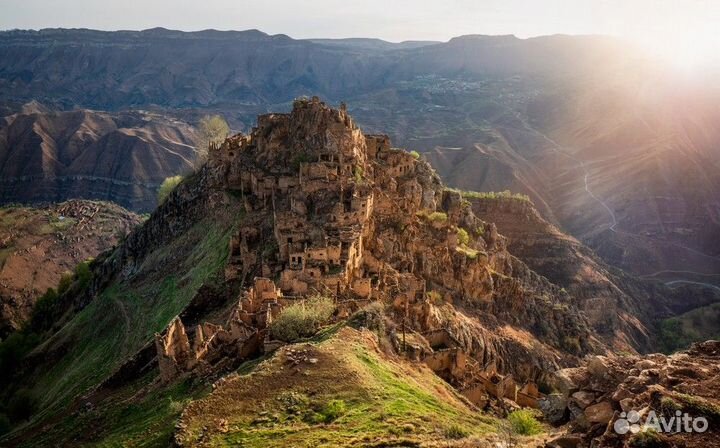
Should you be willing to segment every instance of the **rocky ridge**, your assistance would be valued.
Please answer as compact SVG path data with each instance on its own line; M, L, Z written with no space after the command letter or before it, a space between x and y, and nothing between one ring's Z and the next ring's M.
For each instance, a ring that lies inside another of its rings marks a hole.
M532 384L530 402L539 396L535 384L543 382L546 374L584 354L604 347L575 306L573 297L535 273L506 251L506 239L489 223L479 220L459 193L444 188L429 165L406 151L392 147L387 136L362 134L343 107L336 111L316 99L295 101L292 113L261 115L252 134L234 136L218 147L211 148L206 174L211 189L229 190L242 200L247 211L231 244L230 261L225 270L225 280L251 286L241 291L237 306L224 326L202 324L188 329L179 319L155 339L163 377L167 381L186 371L207 371L230 346L235 354L262 353L277 345L267 327L285 306L315 294L331 296L337 304L337 318L343 318L373 302L384 303L396 328L393 334L397 346L403 333L403 350L426 363L478 403L486 403L492 394L500 401L506 393L516 399L522 385Z
M558 392L541 401L541 406L551 422L558 424L569 421L567 428L568 434L548 444L551 447L629 447L644 446L662 447L681 446L718 447L718 425L720 421L720 402L718 398L720 382L720 341L709 341L695 344L689 350L668 356L657 354L641 357L633 356L591 357L580 367L561 370L555 373L554 384ZM694 419L705 419L695 424L682 420L685 414Z

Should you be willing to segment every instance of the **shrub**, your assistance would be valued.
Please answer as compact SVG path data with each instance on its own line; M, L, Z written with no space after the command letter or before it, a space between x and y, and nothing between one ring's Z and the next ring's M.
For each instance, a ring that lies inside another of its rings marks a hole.
M681 410L682 406L670 397L665 396L661 398L660 403L661 410L666 414L672 416L677 410Z
M319 413L320 418L320 422L329 423L335 420L341 416L346 413L346 403L342 400L331 400L324 406Z
M203 117L199 123L197 146L198 159L196 165L202 164L207 158L210 143L220 144L229 136L230 132L229 126L225 119L220 115L208 116Z
M75 275L78 281L78 285L81 290L86 288L89 284L92 278L92 273L90 267L92 260L87 260L78 264L75 269Z
M437 212L433 212L428 215L427 216L430 221L435 222L446 222L448 218L446 213L435 211Z
M362 183L364 176L364 171L362 167L358 165L359 166L355 166L354 171L354 178L355 182L359 184Z
M354 328L358 329L362 327L381 333L385 331L384 310L384 305L380 302L372 302L354 313L348 320L348 325Z
M468 232L464 229L462 228L458 228L457 232L458 242L463 245L467 245L469 243L470 239Z
M453 424L445 429L444 434L445 438L450 439L456 440L465 438L469 436L469 432L462 427L456 424Z
M420 158L420 154L416 151L414 151L416 150L410 151L410 154L413 158L418 159Z
M427 298L434 304L441 304L443 301L443 295L440 293L436 291L428 291L426 294Z
M62 274L61 278L58 285L57 292L58 295L62 295L69 289L73 282L73 274L69 271Z
M473 260L477 258L479 251L474 249L469 248L465 246L458 246L457 248L456 246L456 251L463 254L469 259Z
M47 323L52 313L53 306L59 295L53 288L49 288L36 302L33 308L30 320L32 326L36 328Z
M21 359L39 343L39 338L35 333L14 332L0 343L0 383L5 384L16 370L17 366Z
M333 301L329 298L321 296L315 296L301 303L291 305L284 309L276 319L270 325L271 334L277 339L287 342L292 342L302 338L309 337L315 334L321 326L328 321L334 312L335 308Z
M464 198L483 199L508 199L521 201L528 202L532 202L529 196L524 194L517 193L513 193L507 190L500 192L486 192L466 191L460 192Z
M175 176L169 177L164 180L159 188L157 198L158 204L162 204L166 200L170 194L182 181L184 177L177 175L179 176Z
M533 411L526 409L522 409L513 412L508 415L508 420L514 432L521 435L529 436L538 434L542 432L542 426L538 421Z

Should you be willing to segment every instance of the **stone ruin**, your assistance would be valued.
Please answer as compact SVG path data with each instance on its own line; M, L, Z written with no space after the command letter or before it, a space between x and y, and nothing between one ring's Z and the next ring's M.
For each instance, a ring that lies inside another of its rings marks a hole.
M342 106L336 111L315 98L295 101L291 114L262 114L250 135L237 134L220 145L211 145L207 167L214 188L229 191L242 200L246 212L230 242L230 257L224 273L227 282L241 282L254 277L252 286L242 292L234 311L224 326L205 323L188 332L177 317L162 335L156 335L156 345L162 380L169 381L186 371L201 371L228 356L245 359L278 346L267 329L273 318L289 303L319 293L335 299L339 319L376 300L390 304L396 320L405 322L422 347L416 356L456 386L473 402L480 405L491 398L510 399L522 405L535 406L539 395L533 382L519 387L512 378L480 367L474 357L492 354L469 354L452 341L452 335L437 322L431 296L450 301L460 299L476 303L487 303L500 283L495 273L510 270L504 251L504 242L489 224L484 235L474 231L485 227L456 192L445 190L428 164L404 150L392 148L387 135L363 135ZM461 242L458 235L461 227L471 230L471 239Z

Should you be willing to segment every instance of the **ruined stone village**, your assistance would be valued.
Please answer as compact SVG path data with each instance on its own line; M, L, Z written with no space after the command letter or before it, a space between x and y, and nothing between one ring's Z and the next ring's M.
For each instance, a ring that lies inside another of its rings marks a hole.
M225 326L204 323L188 330L178 317L155 340L162 381L169 381L188 372L202 371L229 354L242 359L269 352L280 346L267 327L286 305L320 294L334 299L337 319L342 319L372 302L381 301L391 308L396 322L395 343L400 353L425 364L460 391L468 400L480 408L510 400L519 406L536 407L541 395L530 371L523 379L502 368L510 362L487 346L481 351L466 330L449 324L437 303L458 301L486 305L498 291L517 295L518 284L508 284L503 272L513 269L494 226L477 219L459 193L444 188L428 164L406 150L394 148L386 135L364 135L354 123L343 106L334 110L316 98L297 100L291 113L262 115L249 135L238 134L210 147L208 165L214 188L225 189L242 198L247 216L233 236L225 276L227 282L253 276L237 301L237 307Z

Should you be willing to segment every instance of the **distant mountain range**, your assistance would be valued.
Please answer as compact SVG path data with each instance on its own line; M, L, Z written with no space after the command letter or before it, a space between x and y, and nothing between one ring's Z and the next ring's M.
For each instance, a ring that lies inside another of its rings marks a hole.
M300 40L256 31L206 31L189 33L159 29L111 32L56 29L0 32L0 102L7 114L16 113L19 105L35 100L60 111L84 108L116 112L143 109L191 123L205 113L223 113L235 130L249 131L258 113L288 110L294 97L318 95L331 102L347 101L354 117L366 132L388 132L396 143L424 153L449 185L469 190L511 190L528 194L544 218L593 247L607 261L637 273L666 280L713 282L720 269L720 130L720 84L707 75L702 83L689 81L617 39L599 36L553 36L525 39L508 36L461 36L446 42L417 42L391 43L376 39ZM65 151L60 165L47 155L43 170L39 161L55 145L38 138L5 144L1 164L3 201L59 200L74 196L114 200L137 211L154 207L154 189L163 177L185 170L191 159L189 126L168 119L154 125L149 138L121 132L88 147L77 162L68 160L74 150ZM97 154L118 147L126 148L112 157L114 169L87 168L112 165ZM28 117L14 124L37 128ZM91 182L77 174L113 181ZM74 180L58 187L58 178ZM13 179L32 179L17 185Z

